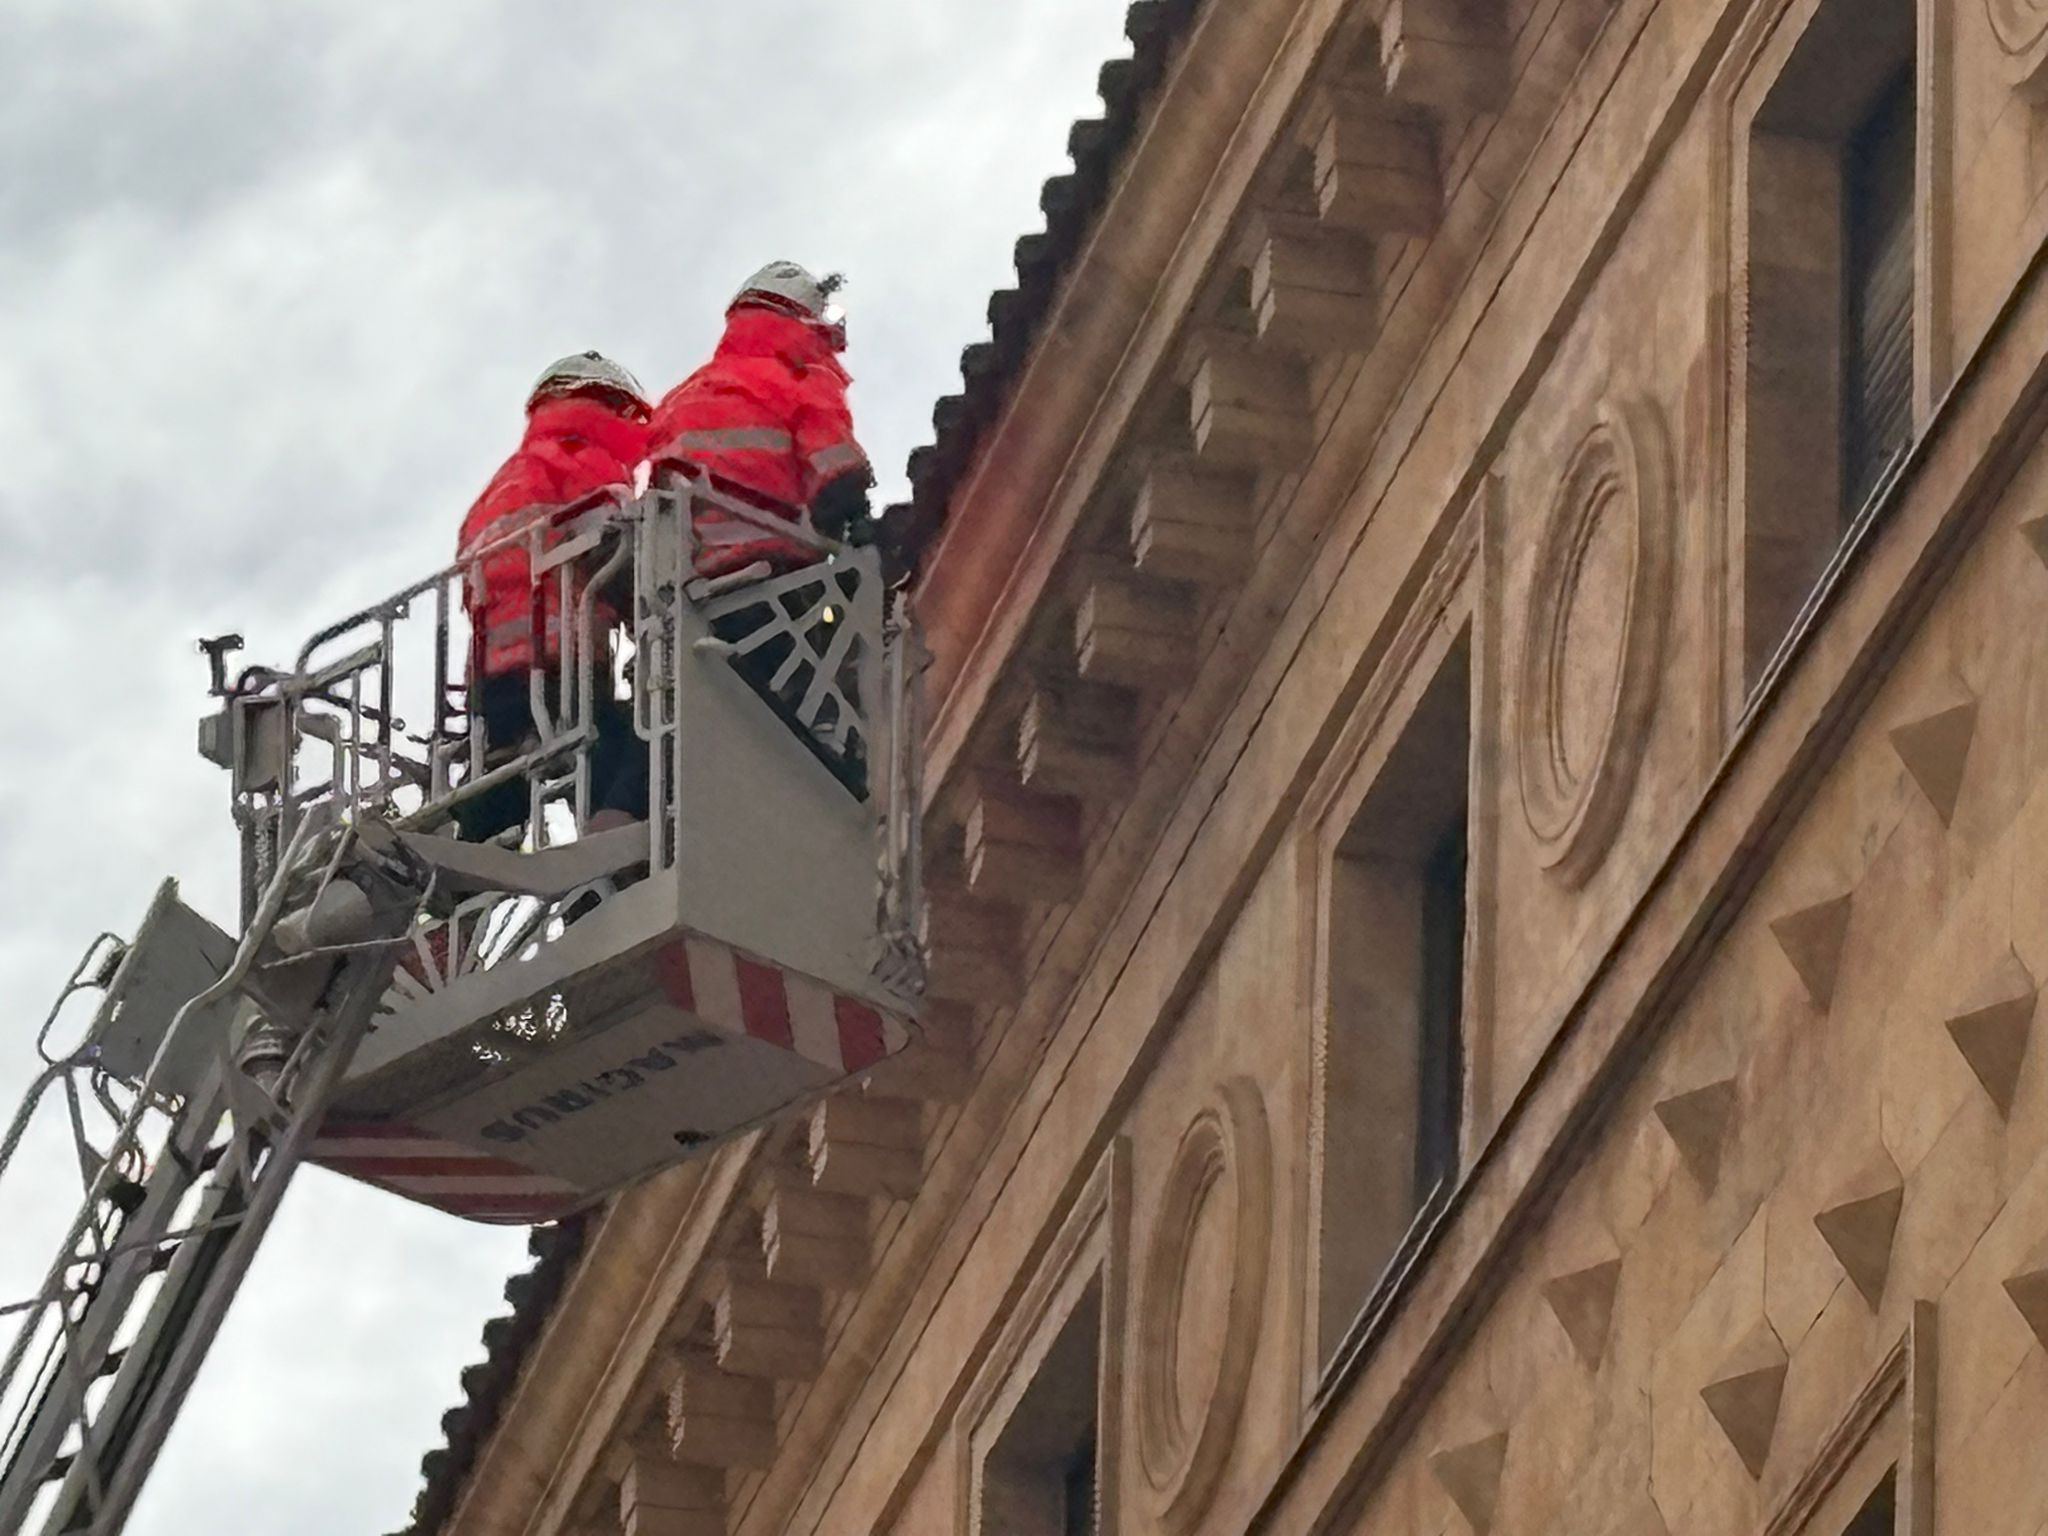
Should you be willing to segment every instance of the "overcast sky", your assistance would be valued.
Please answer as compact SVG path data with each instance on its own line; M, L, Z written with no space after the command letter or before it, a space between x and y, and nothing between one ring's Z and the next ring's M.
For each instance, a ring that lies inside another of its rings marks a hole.
M663 389L702 359L736 281L774 256L847 270L857 422L892 496L938 396L958 387L958 349L984 334L987 294L1008 282L1013 239L1040 226L1038 184L1064 166L1067 125L1096 111L1095 70L1123 44L1123 0L612 0L605 5L488 0L0 0L0 789L0 1117L26 1084L32 1030L83 944L102 927L130 932L164 874L222 923L234 916L226 781L191 749L205 685L194 637L239 628L257 659L284 661L306 630L445 560L464 507L518 437L523 390L550 357L597 346ZM403 1525L427 1451L509 1271L525 1264L524 1235L466 1226L311 1171L294 1189L130 1530L167 1536L213 1531L371 1536ZM0 1301L25 1293L70 1205L53 1140L29 1148L48 1182L0 1182Z

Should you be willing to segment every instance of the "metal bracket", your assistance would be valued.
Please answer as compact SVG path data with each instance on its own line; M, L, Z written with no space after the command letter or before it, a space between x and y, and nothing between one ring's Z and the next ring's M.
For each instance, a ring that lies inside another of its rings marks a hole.
M197 649L207 657L210 670L210 694L216 697L227 697L229 690L226 673L228 657L245 645L244 636L239 633L228 633L197 640Z
M528 853L489 844L460 842L451 838L402 830L367 822L358 831L365 848L382 853L398 846L436 872L441 892L456 897L492 893L557 900L595 881L649 861L649 834L645 822L634 822Z

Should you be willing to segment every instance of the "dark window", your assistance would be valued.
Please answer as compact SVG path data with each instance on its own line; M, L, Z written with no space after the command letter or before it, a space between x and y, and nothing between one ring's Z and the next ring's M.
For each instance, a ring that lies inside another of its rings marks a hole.
M1896 1529L1896 1470L1887 1472L1884 1478L1847 1527L1844 1536L1894 1536Z
M1459 1027L1462 1019L1466 928L1467 820L1459 814L1424 867L1422 895L1422 983L1420 1005L1415 1200L1418 1209L1456 1174L1462 1101L1462 1052Z
M1049 1344L982 1463L979 1536L1100 1536L1099 1499L1102 1279L1095 1275Z
M1845 336L1845 514L1855 514L1911 442L1913 401L1915 225L1915 80L1910 66L1897 74L1848 144L1844 166L1847 322Z
M1329 1362L1396 1266L1421 1215L1457 1182L1463 1085L1463 975L1466 953L1470 686L1469 635L1460 635L1427 685L1338 843L1329 876L1327 1008L1321 1041L1321 1181L1318 1327L1322 1358Z
M1096 1529L1096 1492L1098 1449L1095 1425L1091 1420L1078 1444L1068 1455L1063 1476L1063 1536L1094 1536Z
M1742 418L1743 506L1740 626L1744 685L1759 683L1840 547L1845 529L1883 484L1912 442L1914 432L1916 236L1916 8L1914 0L1820 0L1759 106L1749 134L1745 239L1739 276L1746 361Z

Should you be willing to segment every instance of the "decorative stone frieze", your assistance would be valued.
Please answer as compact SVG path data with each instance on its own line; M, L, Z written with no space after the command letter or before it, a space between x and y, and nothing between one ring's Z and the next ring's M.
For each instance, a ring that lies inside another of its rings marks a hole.
M1263 1101L1256 1083L1239 1076L1185 1130L1170 1170L1142 1274L1136 1378L1136 1415L1141 1463L1166 1531L1185 1532L1200 1519L1218 1485L1234 1444L1260 1333L1273 1226L1271 1143Z
M2008 74L2017 90L2034 102L2048 102L2048 0L1985 0L1986 10L1994 37L2006 55Z
M1485 1536L1491 1527L1497 1503L1509 1437L1505 1430L1471 1442L1439 1451L1429 1459L1433 1475L1460 1512L1475 1536Z
M1603 405L1598 420L1577 447L1547 512L1532 581L1523 641L1517 718L1518 770L1522 804L1542 862L1569 886L1582 885L1604 858L1621 825L1644 755L1668 628L1675 520L1671 458L1666 430L1657 406L1639 397Z
M1542 1294L1582 1362L1592 1371L1598 1368L1606 1348L1621 1267L1619 1257L1556 1277L1545 1284Z
M1380 24L1380 50L1388 94L1395 99L1413 101L1455 113L1488 113L1498 111L1511 84L1503 7L1488 0L1390 0Z
M2003 1118L2010 1115L2030 1035L2038 997L2038 987L2023 963L2009 950L1978 985L1973 1002L1945 1022L1954 1043Z
M1702 1399L1752 1477L1761 1477L1775 1433L1789 1362L1782 1345L1767 1324L1761 1323L1726 1360L1716 1378L1701 1390Z
M1906 769L1945 825L1950 824L1961 795L1963 778L1977 725L1978 707L1976 699L1966 697L1891 730L1888 737Z
M1785 914L1771 921L1770 930L1813 1005L1824 1012L1831 1006L1853 903L1853 892L1848 892Z
M675 1465L644 1451L633 1456L619 1484L618 1528L627 1536L720 1536L726 1528L721 1480L701 1469Z
M2020 525L2019 531L2031 549L2044 565L2048 565L2048 514L2027 520Z
M1880 1148L1833 1194L1827 1207L1815 1215L1815 1226L1848 1277L1874 1310L1883 1296L1904 1195L1903 1182L1895 1163Z
M2048 1347L2048 1243L2044 1243L2033 1251L2025 1262L2020 1272L2004 1281L2004 1289L2030 1330L2044 1347Z
M1736 1083L1731 1077L1673 1095L1657 1103L1653 1110L1674 1144L1689 1173L1703 1192L1711 1192L1718 1179L1723 1148L1736 1104Z

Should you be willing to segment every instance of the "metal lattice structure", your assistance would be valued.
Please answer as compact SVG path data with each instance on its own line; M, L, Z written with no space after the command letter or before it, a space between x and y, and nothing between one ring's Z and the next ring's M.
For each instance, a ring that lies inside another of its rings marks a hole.
M731 664L767 697L861 796L866 794L865 761L869 746L868 701L863 695L863 674L872 637L853 618L868 573L853 564L835 564L805 567L712 599L703 608L713 633L731 647Z
M549 1220L842 1082L905 1045L922 980L917 865L917 639L887 602L878 562L675 475L644 491L545 511L458 562L313 635L288 669L227 670L233 638L208 643L221 709L201 727L201 751L230 772L243 875L239 938L232 939L163 889L132 945L103 934L82 958L39 1039L45 1064L0 1145L3 1182L37 1112L61 1103L82 1180L80 1205L35 1293L0 1310L0 1530L117 1532L124 1521L291 1177L305 1159L477 1220ZM491 556L516 547L532 572L534 635L556 614L527 677L530 731L493 743L469 697L464 591ZM706 501L817 551L812 565L696 579L691 515ZM644 814L599 831L595 762L603 731L623 718L648 771ZM526 800L517 827L478 842L455 835L467 808L510 785ZM82 996L98 1003L79 1044L58 1049L54 1021Z

